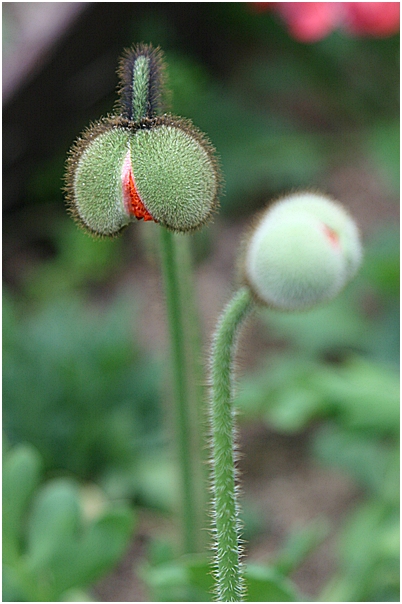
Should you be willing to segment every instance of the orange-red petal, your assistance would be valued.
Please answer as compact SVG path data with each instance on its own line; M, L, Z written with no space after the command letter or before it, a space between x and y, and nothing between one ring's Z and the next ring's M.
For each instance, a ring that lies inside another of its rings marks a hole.
M131 215L135 216L138 220L142 219L145 221L154 221L154 219L145 207L140 197L136 188L131 162L130 153L128 152L123 165L122 177L123 193L124 202L127 212Z

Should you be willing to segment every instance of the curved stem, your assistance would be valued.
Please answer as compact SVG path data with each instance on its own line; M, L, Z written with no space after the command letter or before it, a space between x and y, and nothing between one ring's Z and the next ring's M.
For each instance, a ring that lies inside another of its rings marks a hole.
M195 470L196 463L194 459L194 427L193 414L190 403L192 398L188 359L188 344L186 331L185 314L183 299L184 293L180 283L179 272L183 272L179 264L178 243L177 236L161 227L160 234L162 267L165 287L167 314L170 336L174 395L176 411L176 425L181 487L182 491L183 545L184 553L193 553L197 551L197 531L198 527L197 516L197 474Z
M212 382L211 394L212 464L213 515L214 522L216 591L217 601L226 602L234 602L243 601L245 594L244 580L240 556L241 552L240 539L239 505L237 500L236 473L235 462L236 458L233 401L233 391L234 359L239 328L254 306L251 294L248 288L244 287L237 292L222 313L213 339L211 376Z

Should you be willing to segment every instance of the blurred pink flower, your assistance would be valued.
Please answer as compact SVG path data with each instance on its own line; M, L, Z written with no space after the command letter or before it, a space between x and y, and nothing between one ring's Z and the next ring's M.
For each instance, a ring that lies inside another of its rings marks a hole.
M274 8L280 15L286 23L292 37L301 42L314 42L323 38L329 34L338 23L338 16L337 3L327 2L277 2Z
M400 27L400 2L350 2L348 3L342 3L344 7L344 26L347 31L356 35L366 35L378 37L386 37L394 34L398 32Z
M336 28L341 28L353 35L380 37L386 37L399 32L400 16L400 2L253 2L252 5L254 10L259 11L273 10L279 14L287 25L290 34L297 40L303 42L314 42L323 38Z

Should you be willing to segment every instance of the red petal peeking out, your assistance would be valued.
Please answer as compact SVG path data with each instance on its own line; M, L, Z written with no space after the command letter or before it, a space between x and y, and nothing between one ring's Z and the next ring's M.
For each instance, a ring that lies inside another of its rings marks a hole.
M330 243L334 248L340 248L340 243L338 234L326 224L323 224L323 228L325 236L326 236Z
M130 151L128 152L123 165L122 174L123 197L126 210L129 214L135 216L138 220L142 219L145 221L155 221L154 219L145 207L136 189L134 179L131 163Z

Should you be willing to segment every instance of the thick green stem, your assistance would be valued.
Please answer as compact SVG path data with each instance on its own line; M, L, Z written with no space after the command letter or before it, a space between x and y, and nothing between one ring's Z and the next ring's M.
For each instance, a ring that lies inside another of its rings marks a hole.
M196 543L197 551L203 552L207 543L207 533L205 529L209 522L208 509L209 491L207 487L208 483L208 453L206 444L208 439L206 396L207 394L206 381L198 307L198 298L195 284L191 243L194 239L192 235L175 235L177 253L180 261L180 281L185 337L188 386L188 402L191 425L191 453L193 464L193 482L195 490L196 504Z
M250 291L244 287L237 292L222 313L214 336L212 354L212 379L211 400L212 457L213 521L214 519L216 590L217 601L226 602L244 601L245 589L241 560L239 508L237 496L235 459L236 461L233 396L234 362L238 332L242 323L254 306Z
M195 428L193 419L194 413L191 407L191 402L193 398L189 373L188 352L189 344L187 340L185 316L184 291L180 284L180 275L182 268L179 260L177 236L161 227L160 232L162 266L164 279L167 313L171 345L171 360L176 416L177 440L181 479L182 498L183 538L183 549L185 553L193 553L197 551L198 531L199 527L197 497L197 473L195 469L197 464L194 458L194 438Z

